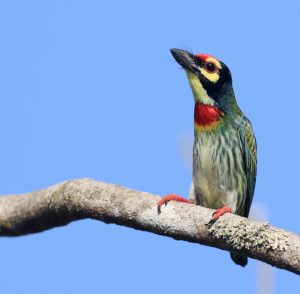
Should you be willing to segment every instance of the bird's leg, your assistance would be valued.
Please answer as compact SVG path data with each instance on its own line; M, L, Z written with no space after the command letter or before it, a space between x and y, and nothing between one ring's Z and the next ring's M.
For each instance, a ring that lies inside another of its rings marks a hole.
M164 203L166 206L168 202L173 200L174 201L182 202L191 204L191 201L175 194L168 194L160 199L157 204L158 213L162 212L161 211L161 207Z
M227 205L226 205L221 208L216 210L213 214L211 220L211 222L215 222L219 217L227 213L231 213L232 211L232 209Z

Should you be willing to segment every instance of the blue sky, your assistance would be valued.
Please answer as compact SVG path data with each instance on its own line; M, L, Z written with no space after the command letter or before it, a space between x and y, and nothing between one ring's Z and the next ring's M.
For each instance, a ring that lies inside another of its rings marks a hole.
M240 106L253 123L258 143L258 177L254 205L266 207L271 224L299 233L299 145L300 103L299 84L300 52L299 33L299 3L295 1L253 1L249 2L225 1L100 1L1 1L0 6L0 104L0 130L1 134L0 157L1 194L21 193L43 188L71 178L88 177L162 195L172 192L187 196L192 175L180 151L182 147L193 135L193 99L184 74L168 52L171 47L184 48L199 53L210 53L225 62L232 71L235 92ZM90 220L85 220L39 234L16 238L2 238L0 242L1 258L0 293L153 293L212 292L224 287L223 293L254 293L256 289L257 261L251 260L244 270L231 262L227 252ZM300 289L300 281L297 275L274 269L274 286L276 293L294 293Z

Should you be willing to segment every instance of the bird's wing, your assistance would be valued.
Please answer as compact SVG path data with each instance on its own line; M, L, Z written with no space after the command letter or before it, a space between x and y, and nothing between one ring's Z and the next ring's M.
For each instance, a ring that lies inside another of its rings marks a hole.
M257 149L256 140L252 126L250 121L246 117L242 117L239 128L239 134L241 146L243 154L244 166L245 172L247 179L247 192L246 199L244 217L248 217L254 193L256 179L257 165Z

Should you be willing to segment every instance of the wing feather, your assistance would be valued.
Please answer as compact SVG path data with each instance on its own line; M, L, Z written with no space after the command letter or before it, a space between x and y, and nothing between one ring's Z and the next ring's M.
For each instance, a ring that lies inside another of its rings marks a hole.
M250 121L245 117L243 117L240 122L239 131L240 141L243 154L244 166L245 172L247 179L247 193L246 197L245 206L244 217L248 217L253 197L255 188L257 169L257 147L256 140L252 126Z

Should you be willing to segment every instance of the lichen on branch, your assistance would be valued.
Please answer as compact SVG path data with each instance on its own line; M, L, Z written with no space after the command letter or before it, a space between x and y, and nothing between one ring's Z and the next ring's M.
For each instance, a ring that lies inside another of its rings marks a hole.
M161 215L157 211L157 203L159 196L89 179L79 179L64 182L42 190L20 195L4 195L0 197L0 236L18 236L32 233L36 233L59 226L65 225L73 221L85 218L90 218L109 223L113 223L177 239L210 246L242 254L263 261L272 265L295 273L300 275L300 236L290 232L274 227L267 223L262 223L231 214L224 215L211 226L207 225L214 210L190 204L170 202L166 207L162 207Z

